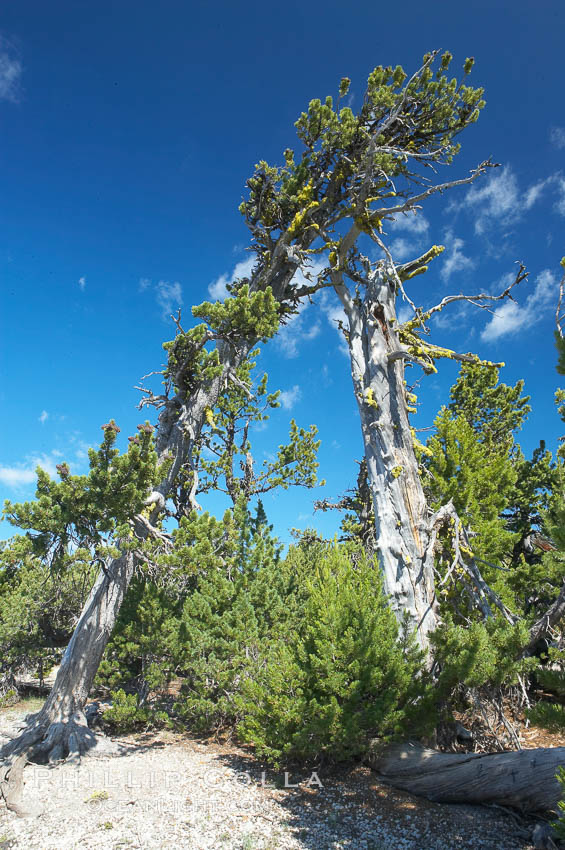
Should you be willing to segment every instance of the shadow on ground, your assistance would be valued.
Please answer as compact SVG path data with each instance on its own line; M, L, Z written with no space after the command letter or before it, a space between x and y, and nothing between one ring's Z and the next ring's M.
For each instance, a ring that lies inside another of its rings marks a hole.
M232 751L218 746L218 758L244 781L255 784L284 810L283 819L305 850L332 850L337 847L349 850L392 850L400 847L413 850L425 850L479 847L483 850L525 850L532 847L529 839L535 821L492 807L440 804L417 798L381 783L373 770L357 763L341 766L291 767L286 771L276 771L244 751Z

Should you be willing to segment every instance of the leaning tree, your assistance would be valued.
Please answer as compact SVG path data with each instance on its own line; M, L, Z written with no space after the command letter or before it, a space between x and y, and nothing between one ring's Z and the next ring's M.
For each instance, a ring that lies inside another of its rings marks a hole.
M323 288L334 288L347 316L342 327L349 347L354 390L359 409L375 523L375 543L386 590L397 617L413 629L423 650L429 650L429 634L436 621L433 563L435 540L442 525L450 521L455 531L454 548L471 595L487 617L497 605L508 619L512 617L483 580L472 558L465 556L465 531L449 504L430 518L419 476L410 421L411 399L403 383L406 362L419 363L426 372L434 372L437 358L447 357L480 363L478 356L459 354L433 345L427 338L429 319L449 304L463 299L482 307L510 295L511 286L499 295L453 295L428 308L418 307L407 292L408 285L442 249L435 246L411 263L395 263L386 242L387 221L417 212L427 198L474 181L494 164L482 161L468 176L446 182L433 179L439 168L449 165L458 151L457 134L476 121L484 104L482 89L467 85L474 60L466 60L461 81L447 77L451 55L427 54L420 69L408 79L402 68L377 68L370 74L360 110L356 114L345 102L351 81L342 79L337 100L313 100L296 123L301 152L286 149L281 167L260 162L247 183L248 193L240 208L250 232L255 264L250 277L232 282L226 300L192 308L198 324L185 332L178 322L175 338L164 345L167 355L160 392L146 388L143 403L158 410L156 478L142 508L133 500L131 513L116 530L118 552L106 558L83 610L45 706L5 752L58 757L87 750L95 741L84 720L85 701L136 564L156 548L169 545L162 523L170 496L175 493L177 514L194 506L198 483L198 449L203 430L211 425L219 396L231 386L242 388L241 368L258 342L265 342L295 313L301 302ZM398 297L413 308L413 318L401 325L395 312ZM521 268L515 283L525 277ZM380 254L373 262L375 244Z

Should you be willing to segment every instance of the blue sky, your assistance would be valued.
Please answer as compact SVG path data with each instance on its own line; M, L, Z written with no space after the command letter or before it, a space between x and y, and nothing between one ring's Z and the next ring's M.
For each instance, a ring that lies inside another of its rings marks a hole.
M449 48L459 69L467 55L476 57L473 83L485 86L487 105L479 122L461 137L463 149L449 175L460 176L489 155L502 166L473 185L427 204L422 216L388 230L389 243L399 260L415 257L435 242L447 247L426 276L414 279L411 296L429 306L447 294L497 289L515 272L515 261L522 260L531 274L516 299L494 318L478 311L453 309L436 323L434 341L508 363L501 377L508 383L523 377L534 408L520 441L528 454L543 437L553 449L561 429L552 398L558 384L552 335L560 258L565 254L565 120L562 54L565 8L561 1L474 2L461 9L449 2L389 4L320 2L272 4L215 2L50 2L23 0L3 7L0 23L0 408L0 498L23 499L34 495L33 468L39 460L49 471L64 458L75 473L86 470L86 448L99 442L101 424L115 417L125 438L145 416L136 411L138 379L164 362L161 342L174 336L168 313L180 304L184 309L222 291L222 283L247 261L248 234L237 208L255 161L281 162L284 148L295 145L293 123L311 98L335 94L341 76L352 77L353 109L375 64L400 64L413 72L426 50ZM321 439L320 472L328 484L314 492L297 490L266 496L265 507L282 540L289 541L289 527L317 526L326 535L338 528L337 515L312 515L313 498L339 498L354 481L362 446L347 361L334 328L337 304L325 295L300 315L260 356L272 389L282 389L283 406L256 438L255 455L259 463L284 439L291 415L301 425L318 424ZM450 363L422 382L416 428L429 427L458 371ZM216 498L203 505L217 511L226 503ZM12 532L2 523L0 537Z

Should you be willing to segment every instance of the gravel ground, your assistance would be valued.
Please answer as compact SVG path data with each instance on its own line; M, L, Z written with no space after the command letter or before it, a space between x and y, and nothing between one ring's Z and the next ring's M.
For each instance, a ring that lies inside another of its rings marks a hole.
M359 766L330 770L292 772L287 777L267 768L240 749L183 738L170 733L146 734L120 739L121 755L109 759L84 758L80 765L63 764L52 767L29 765L25 771L24 806L35 809L35 816L21 819L0 804L0 850L15 848L45 850L116 850L120 848L208 850L422 850L453 850L457 848L481 848L485 850L530 850L530 826L501 810L478 807L433 804L379 784L369 769Z

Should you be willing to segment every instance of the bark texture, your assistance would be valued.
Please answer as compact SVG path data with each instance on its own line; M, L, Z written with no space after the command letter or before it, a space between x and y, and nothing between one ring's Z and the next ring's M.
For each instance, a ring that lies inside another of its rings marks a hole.
M395 302L396 294L394 279L383 263L378 265L353 297L344 285L335 287L348 318L349 328L347 334L354 390L359 410L369 485L371 490L375 521L375 544L383 577L384 591L400 624L408 614L408 625L416 631L420 645L427 650L429 645L428 634L436 626L433 562L433 553L429 547L430 529L428 510L419 475L408 416L403 360L388 358L391 353L401 348L394 329L396 322Z
M565 764L565 747L533 749L492 754L446 754L414 744L400 744L387 749L383 754L370 756L366 761L386 783L414 794L437 802L482 804L487 803L511 806L526 811L555 811L562 792L554 774L559 766Z

